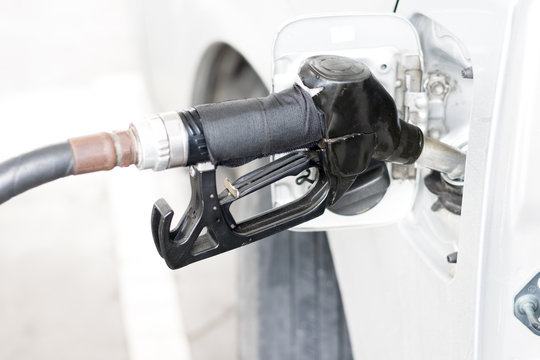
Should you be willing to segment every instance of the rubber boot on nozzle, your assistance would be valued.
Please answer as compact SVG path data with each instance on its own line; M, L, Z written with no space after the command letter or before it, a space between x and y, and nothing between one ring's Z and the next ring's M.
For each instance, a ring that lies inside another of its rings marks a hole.
M327 172L332 176L336 190L331 203L335 202L349 187L360 173L366 169L372 159L405 164L413 163L421 153L423 145L423 135L418 127L399 120L394 100L372 74L366 65L354 59L331 55L309 57L300 68L299 77L304 86L316 94L313 99L318 108L324 112L325 124L324 144L328 153L326 164Z

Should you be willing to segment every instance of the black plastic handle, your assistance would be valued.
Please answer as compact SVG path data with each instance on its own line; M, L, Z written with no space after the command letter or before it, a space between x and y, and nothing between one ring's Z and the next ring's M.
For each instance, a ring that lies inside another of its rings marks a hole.
M216 188L215 168L206 164L191 167L192 198L190 204L183 217L175 229L169 230L174 212L163 198L154 203L152 214L152 228L154 240L158 251L170 268L176 269L192 263L242 246L305 222L322 214L327 206L326 201L329 190L327 178L323 171L319 171L318 178L306 195L281 207L276 208L237 224L229 210L233 202L245 196L287 176L293 176L313 167L321 169L319 153L314 151L302 151L289 154L240 178L229 185L229 189L224 191L218 196Z

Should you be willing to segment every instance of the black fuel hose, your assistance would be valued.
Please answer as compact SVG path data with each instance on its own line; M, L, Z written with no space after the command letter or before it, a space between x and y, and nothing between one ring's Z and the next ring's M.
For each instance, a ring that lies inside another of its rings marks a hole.
M54 180L74 174L74 162L71 145L67 142L57 144L44 147L18 156L8 160L0 164L0 205L13 197L33 188Z

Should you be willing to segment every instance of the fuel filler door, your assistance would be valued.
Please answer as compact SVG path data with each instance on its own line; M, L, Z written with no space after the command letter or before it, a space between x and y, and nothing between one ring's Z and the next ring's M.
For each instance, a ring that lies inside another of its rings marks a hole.
M449 132L446 122L446 96L456 85L441 70L445 66L438 66L445 61L429 60L433 68L426 71L422 46L427 47L433 59L442 57L433 48L444 44L438 44L430 39L437 24L421 14L416 14L410 20L393 14L328 16L299 19L285 25L277 35L273 51L273 91L279 91L290 86L297 80L297 70L304 59L314 55L338 55L356 59L365 63L395 101L399 118L420 128L425 134L462 148L466 141L467 129ZM321 216L299 225L294 229L308 231L327 230L357 226L369 226L396 223L410 213L418 197L419 188L427 174L411 165L401 165L372 161L368 169L360 175L344 196ZM307 192L318 175L307 171L294 179L288 178L272 185L272 198L274 206L285 204ZM459 110L459 116L471 109ZM461 68L466 69L468 64L460 64ZM450 210L456 204L447 204ZM466 87L461 93L467 95Z

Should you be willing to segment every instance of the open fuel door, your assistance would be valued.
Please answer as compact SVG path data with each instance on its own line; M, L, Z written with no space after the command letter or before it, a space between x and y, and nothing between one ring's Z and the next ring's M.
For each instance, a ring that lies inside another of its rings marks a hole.
M365 63L395 101L400 118L421 128L425 134L462 148L466 145L467 125L454 119L466 119L470 109L470 102L459 101L459 97L468 95L473 84L459 85L468 75L454 79L446 64L461 62L456 68L466 72L470 66L457 40L446 33L427 17L417 13L409 20L393 14L375 14L313 17L296 20L283 27L275 40L273 55L273 91L279 91L296 82L297 71L303 60L314 55L338 55L357 59ZM356 181L345 196L320 217L297 226L295 230L318 231L360 226L369 226L396 223L410 214L421 193L425 187L422 181L429 173L409 165L396 165L373 161L371 165ZM274 206L279 206L299 197L308 190L317 174L305 172L294 179L286 179L271 186ZM446 113L447 98L457 87L461 91L453 93L452 102L459 104L451 114ZM426 70L423 48L428 49L430 70ZM457 50L450 54L437 52L437 47L443 47ZM428 209L438 200L436 196L427 200L426 205ZM444 42L439 41L444 36Z

